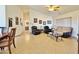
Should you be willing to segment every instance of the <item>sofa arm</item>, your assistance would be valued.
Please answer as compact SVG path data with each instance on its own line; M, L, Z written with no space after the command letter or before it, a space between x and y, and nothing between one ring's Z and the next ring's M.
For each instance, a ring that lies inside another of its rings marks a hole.
M70 32L64 32L62 37L66 38L71 37L72 33Z

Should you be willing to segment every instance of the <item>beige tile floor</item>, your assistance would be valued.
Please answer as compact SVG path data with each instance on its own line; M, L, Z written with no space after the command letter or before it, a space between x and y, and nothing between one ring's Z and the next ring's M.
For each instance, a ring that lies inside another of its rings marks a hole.
M16 39L16 49L15 47L14 49L12 45L12 52L14 54L76 54L77 52L78 47L77 49L78 46L77 43L77 40L72 38L73 39L69 38L65 39L67 38L63 38L63 41L60 41L60 40L57 42L56 42L54 37L47 36L46 34L42 33L39 35L33 35L27 32L24 33L20 36L16 37L15 41ZM8 52L7 48L6 47L5 51L0 51L1 54L7 54Z

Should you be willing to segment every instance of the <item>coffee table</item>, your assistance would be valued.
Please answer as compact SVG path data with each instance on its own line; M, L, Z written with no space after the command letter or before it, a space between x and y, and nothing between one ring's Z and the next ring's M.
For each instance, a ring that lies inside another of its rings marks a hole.
M57 42L59 37L61 37L61 42L63 40L62 37L63 33L61 32L57 32L52 35L56 38L56 42Z
M62 35L58 34L56 34L55 37L56 37L56 41L58 41L58 38L61 37L61 42L63 40L62 37Z

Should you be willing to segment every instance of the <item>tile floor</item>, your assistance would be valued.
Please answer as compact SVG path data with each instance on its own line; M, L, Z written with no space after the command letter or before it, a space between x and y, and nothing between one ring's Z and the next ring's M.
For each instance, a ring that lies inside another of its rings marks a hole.
M59 40L60 41L56 42L55 37L51 37L46 34L42 33L39 35L33 35L27 32L25 32L20 36L16 37L15 41L16 39L16 49L15 47L14 49L12 45L12 52L14 54L76 54L77 52L78 47L77 49L78 46L77 43L77 40L72 38L66 38L68 39L64 38L63 37L63 41ZM7 48L6 47L5 51L0 51L1 54L7 54L8 52Z

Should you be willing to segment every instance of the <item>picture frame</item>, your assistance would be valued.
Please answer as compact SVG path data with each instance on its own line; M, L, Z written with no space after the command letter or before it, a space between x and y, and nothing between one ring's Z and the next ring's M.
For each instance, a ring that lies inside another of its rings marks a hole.
M15 18L16 23L15 21L16 25L19 25L19 18L17 17L15 17Z
M24 25L22 23L22 19L20 17L20 25Z
M29 22L26 22L26 25L29 25Z
M13 25L13 21L12 23L13 19L13 18L10 17L8 18L9 22L9 27L12 27Z
M37 23L37 18L34 18L34 23Z
M47 24L51 24L51 20L47 20Z
M43 21L43 25L46 25L46 21Z
M39 24L42 24L42 20L39 20Z

